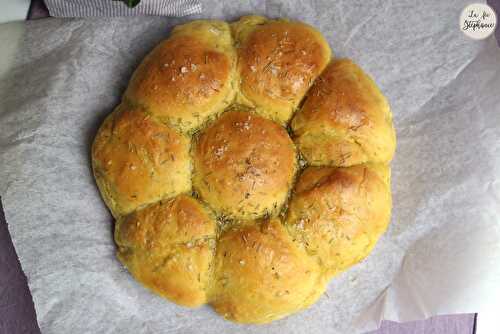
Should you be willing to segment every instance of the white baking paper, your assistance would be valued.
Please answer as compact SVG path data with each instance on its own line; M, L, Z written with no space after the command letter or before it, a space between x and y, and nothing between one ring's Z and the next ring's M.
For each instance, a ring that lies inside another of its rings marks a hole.
M458 17L468 1L264 1L258 0L247 2L204 0L204 13L195 17L235 19L244 14L257 13L303 20L317 27L328 39L336 55L352 58L373 76L391 103L398 137L398 147L393 166L393 216L390 228L367 259L332 281L326 294L310 309L264 326L238 325L223 320L207 306L194 310L183 308L157 297L136 283L115 258L111 217L99 195L90 168L90 145L100 123L118 102L134 69L153 46L168 35L169 27L193 18L128 18L76 20L50 19L26 23L13 64L0 78L0 190L10 231L33 296L39 323L43 333L354 333L375 329L381 319L405 321L446 313L479 312L478 333L497 333L494 314L500 303L500 52L493 36L483 41L471 40L460 31Z

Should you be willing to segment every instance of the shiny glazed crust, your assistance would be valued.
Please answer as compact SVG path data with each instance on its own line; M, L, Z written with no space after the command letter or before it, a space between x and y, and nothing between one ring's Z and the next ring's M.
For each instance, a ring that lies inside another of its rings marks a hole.
M261 17L250 16L241 19L233 25L238 45L237 49L240 80L239 102L252 106L266 117L284 124L289 120L308 89L330 60L331 52L329 45L322 35L312 27L302 23L283 20L267 20Z
M270 215L276 215L285 201L290 190L296 170L296 154L294 145L285 129L276 123L267 119L248 112L238 111L229 111L224 114L213 124L208 126L200 136L193 147L194 172L193 182L194 190L217 211L231 218L240 219L249 219L261 217L266 213Z
M303 107L296 114L291 124L295 135L296 142L302 153L311 165L318 166L324 165L343 166L350 166L368 162L385 163L391 160L395 150L395 136L389 104L371 78L364 73L361 68L348 59L343 59L332 61L315 83L306 96Z
M135 72L120 104L101 125L92 145L92 164L96 182L103 198L116 220L115 237L118 258L138 281L157 294L183 306L197 307L208 303L226 319L243 323L268 323L310 306L323 294L330 279L366 257L388 226L391 211L390 164L395 148L395 136L389 104L371 78L349 59L333 59L328 43L317 30L301 22L248 15L231 24L220 21L195 21L179 26L144 59Z
M121 216L131 212L140 206L182 193L190 191L191 187L191 163L189 153L190 143L189 138L162 124L144 112L127 104L121 104L103 123L94 141L92 151L92 160L95 177L105 201L115 217Z

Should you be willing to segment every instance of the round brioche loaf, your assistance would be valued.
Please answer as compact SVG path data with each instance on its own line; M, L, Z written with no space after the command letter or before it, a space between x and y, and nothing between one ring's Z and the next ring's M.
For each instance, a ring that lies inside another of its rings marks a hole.
M133 75L120 105L104 121L95 138L92 148L92 164L96 182L103 198L116 220L115 237L118 258L138 281L154 292L182 306L196 307L207 303L228 320L245 323L268 323L310 306L323 294L330 279L366 257L389 224L391 211L390 164L395 148L395 134L388 102L370 77L349 59L333 59L327 42L317 30L301 22L247 15L234 23L202 20L180 25L144 59Z

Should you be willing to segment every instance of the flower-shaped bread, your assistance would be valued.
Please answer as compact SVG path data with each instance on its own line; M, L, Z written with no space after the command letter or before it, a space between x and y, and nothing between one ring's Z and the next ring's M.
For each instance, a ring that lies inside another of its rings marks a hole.
M115 236L119 258L137 280L156 293L179 304L194 307L209 303L227 319L247 323L266 323L307 307L317 300L332 277L367 256L389 223L391 207L389 163L395 151L395 137L389 105L373 81L351 60L333 59L328 44L321 34L306 24L285 20L274 20L249 15L232 24L219 21L195 21L176 27L169 38L158 45L144 60L135 72L120 105L106 119L97 133L92 149L92 161L95 177L103 198L116 220Z

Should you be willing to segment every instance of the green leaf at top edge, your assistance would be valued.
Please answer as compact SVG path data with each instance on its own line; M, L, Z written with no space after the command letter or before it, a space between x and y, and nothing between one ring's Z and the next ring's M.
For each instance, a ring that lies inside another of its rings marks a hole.
M141 0L112 0L115 1L120 1L125 3L128 7L133 8L139 4Z

